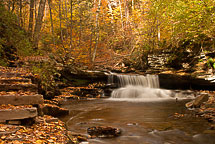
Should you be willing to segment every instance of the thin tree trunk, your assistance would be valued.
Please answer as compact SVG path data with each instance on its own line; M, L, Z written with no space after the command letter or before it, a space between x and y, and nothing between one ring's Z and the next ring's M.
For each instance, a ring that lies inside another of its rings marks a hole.
M9 12L10 10L11 4L11 0L8 0L7 4L8 10Z
M11 12L13 13L15 9L15 1L12 1L12 8Z
M66 25L66 26L68 30L68 17L67 12L68 14L67 4L67 0L65 2L65 11L64 15L65 13ZM66 31L66 36L68 39L68 35L69 35L67 30Z
M134 10L134 0L132 0L132 10Z
M112 6L112 2L111 1L107 1L110 3L108 5L111 16L111 20L112 28L113 32L115 32L114 27L114 18Z
M62 20L61 7L61 0L59 2L59 13L60 27L60 36L62 44L63 44L63 38L62 25Z
M20 0L19 3L19 22L20 26L23 26L23 22L22 11L22 0Z
M78 46L80 47L81 46L82 32L82 7L80 7L79 10L79 19L80 19L79 24L80 28L79 26L79 42ZM79 4L80 6L80 2L79 0Z
M51 0L48 0L49 9L50 17L51 25L52 37L53 43L55 46L55 42L54 31L53 21L52 14L52 7Z
M31 38L33 34L33 24L34 10L34 0L30 0L30 10L29 23L28 29L30 36Z
M34 33L34 44L35 48L38 48L38 44L40 35L40 33L42 26L43 21L44 13L45 8L46 0L40 0L39 9L38 8L38 13L35 26Z
M125 16L126 20L126 26L128 24L129 18L129 13L127 0L125 0L124 3Z
M122 31L124 29L123 20L122 10L121 5L121 0L119 0L120 12L121 19L121 23Z
M38 0L34 0L34 15L35 19L34 17L35 21L37 18L37 4Z
M98 4L98 8L96 12L96 34L95 45L92 58L92 62L94 63L95 59L98 46L99 38L99 16L100 12L101 0L99 0Z
M72 34L73 24L72 17L73 19L72 13L73 15L73 5L72 7L73 0L71 0L70 3L71 7L70 11L71 15L70 20L71 18L70 31L70 51L72 48L72 42L73 44L72 39Z

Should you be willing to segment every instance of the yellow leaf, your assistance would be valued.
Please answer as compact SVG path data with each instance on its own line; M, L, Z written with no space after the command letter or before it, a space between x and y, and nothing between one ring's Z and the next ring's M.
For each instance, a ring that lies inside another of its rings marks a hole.
M42 144L44 142L41 140L37 140L36 143L38 144Z

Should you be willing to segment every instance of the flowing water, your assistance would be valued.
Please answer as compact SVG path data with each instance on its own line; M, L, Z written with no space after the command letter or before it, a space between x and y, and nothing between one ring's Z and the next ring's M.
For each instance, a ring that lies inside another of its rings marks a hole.
M184 98L188 96L194 97L195 93L190 91L177 91L163 90L159 89L159 84L155 76L144 77L140 76L123 76L110 76L113 78L109 78L109 83L117 82L120 88L113 91L111 98L107 99L74 101L68 101L63 107L70 109L70 115L62 118L61 119L66 122L68 129L74 132L82 134L87 134L87 128L93 126L111 126L119 128L122 130L122 135L115 138L103 138L90 139L88 143L97 144L215 144L215 139L214 134L209 134L209 124L206 120L199 118L194 118L195 116L192 112L187 110L184 105L190 100Z

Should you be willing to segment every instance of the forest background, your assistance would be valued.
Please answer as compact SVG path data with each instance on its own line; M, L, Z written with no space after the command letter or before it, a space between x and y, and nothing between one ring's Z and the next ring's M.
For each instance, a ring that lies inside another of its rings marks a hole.
M213 51L215 46L215 0L116 0L0 0L0 65L6 66L21 65L23 61L44 61L48 60L48 62L37 65L33 64L31 68L42 77L48 81L55 78L51 75L56 74L57 69L64 67L88 69L92 70L97 68L98 66L104 69L110 69L120 63L136 69L142 70L148 68L148 56L159 53L168 52L168 54L166 66L177 68L183 68L183 57L186 56L186 52L192 53L193 57L187 61L191 66L195 55L199 55L200 52ZM213 63L213 59L210 59Z

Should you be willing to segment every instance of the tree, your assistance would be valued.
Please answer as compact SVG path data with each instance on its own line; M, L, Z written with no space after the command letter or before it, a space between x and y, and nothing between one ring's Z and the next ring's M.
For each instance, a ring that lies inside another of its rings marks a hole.
M36 48L38 48L38 44L40 36L40 33L43 21L44 12L45 8L46 0L40 0L39 6L38 13L35 26L34 33L34 41L33 41L35 49Z
M33 34L33 26L34 12L34 0L30 0L30 8L29 12L30 11L29 21L28 30L31 38Z
M98 46L99 40L99 35L100 37L99 32L99 17L101 4L101 0L99 0L98 3L98 7L96 13L96 22L95 20L96 25L95 30L96 28L96 32L95 45L92 57L92 61L94 64L95 59Z
M51 0L48 0L49 9L50 19L51 27L52 35L53 43L55 46L55 39L54 28L52 14L52 9Z

